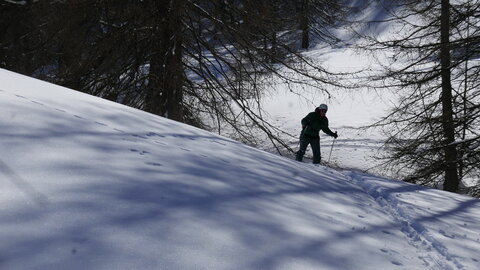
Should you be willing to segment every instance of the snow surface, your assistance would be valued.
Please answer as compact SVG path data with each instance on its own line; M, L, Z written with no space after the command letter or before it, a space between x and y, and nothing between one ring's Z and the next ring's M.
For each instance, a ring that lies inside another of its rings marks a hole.
M262 151L211 133L114 103L0 69L0 147L0 269L319 269L422 269L480 269L480 200L352 171L338 171L325 167L302 163Z

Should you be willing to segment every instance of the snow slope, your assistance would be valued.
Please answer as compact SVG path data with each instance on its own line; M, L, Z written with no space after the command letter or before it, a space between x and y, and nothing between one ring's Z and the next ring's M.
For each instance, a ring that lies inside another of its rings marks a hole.
M472 269L480 269L478 254L480 247L480 200L350 171L341 171L300 163L253 148L214 134L127 107L23 76L4 70L0 70L0 212L0 269L282 269Z

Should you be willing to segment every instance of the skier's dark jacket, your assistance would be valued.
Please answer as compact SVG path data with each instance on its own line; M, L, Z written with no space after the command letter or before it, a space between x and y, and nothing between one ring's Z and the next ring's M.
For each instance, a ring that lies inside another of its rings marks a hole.
M321 117L320 115L319 108L316 108L314 112L309 113L306 117L301 120L302 127L304 128L303 131L303 135L312 138L318 138L319 136L319 131L321 130L327 134L331 136L335 136L336 134L329 129L329 125L327 117Z

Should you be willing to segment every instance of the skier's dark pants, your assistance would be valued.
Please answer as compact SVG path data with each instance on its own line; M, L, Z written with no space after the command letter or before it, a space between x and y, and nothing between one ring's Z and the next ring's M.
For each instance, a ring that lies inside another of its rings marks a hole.
M312 137L305 135L303 135L300 141L300 148L296 155L296 159L297 161L301 161L303 160L303 156L309 144L311 145L311 147L313 154L313 163L316 164L320 163L321 158L319 137Z

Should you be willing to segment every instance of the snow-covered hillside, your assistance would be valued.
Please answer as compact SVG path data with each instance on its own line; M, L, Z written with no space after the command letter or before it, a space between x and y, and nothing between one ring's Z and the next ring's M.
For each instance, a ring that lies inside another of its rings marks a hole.
M480 200L350 171L339 171L297 162L249 147L232 140L140 111L0 69L0 147L0 269L319 269L480 269Z

